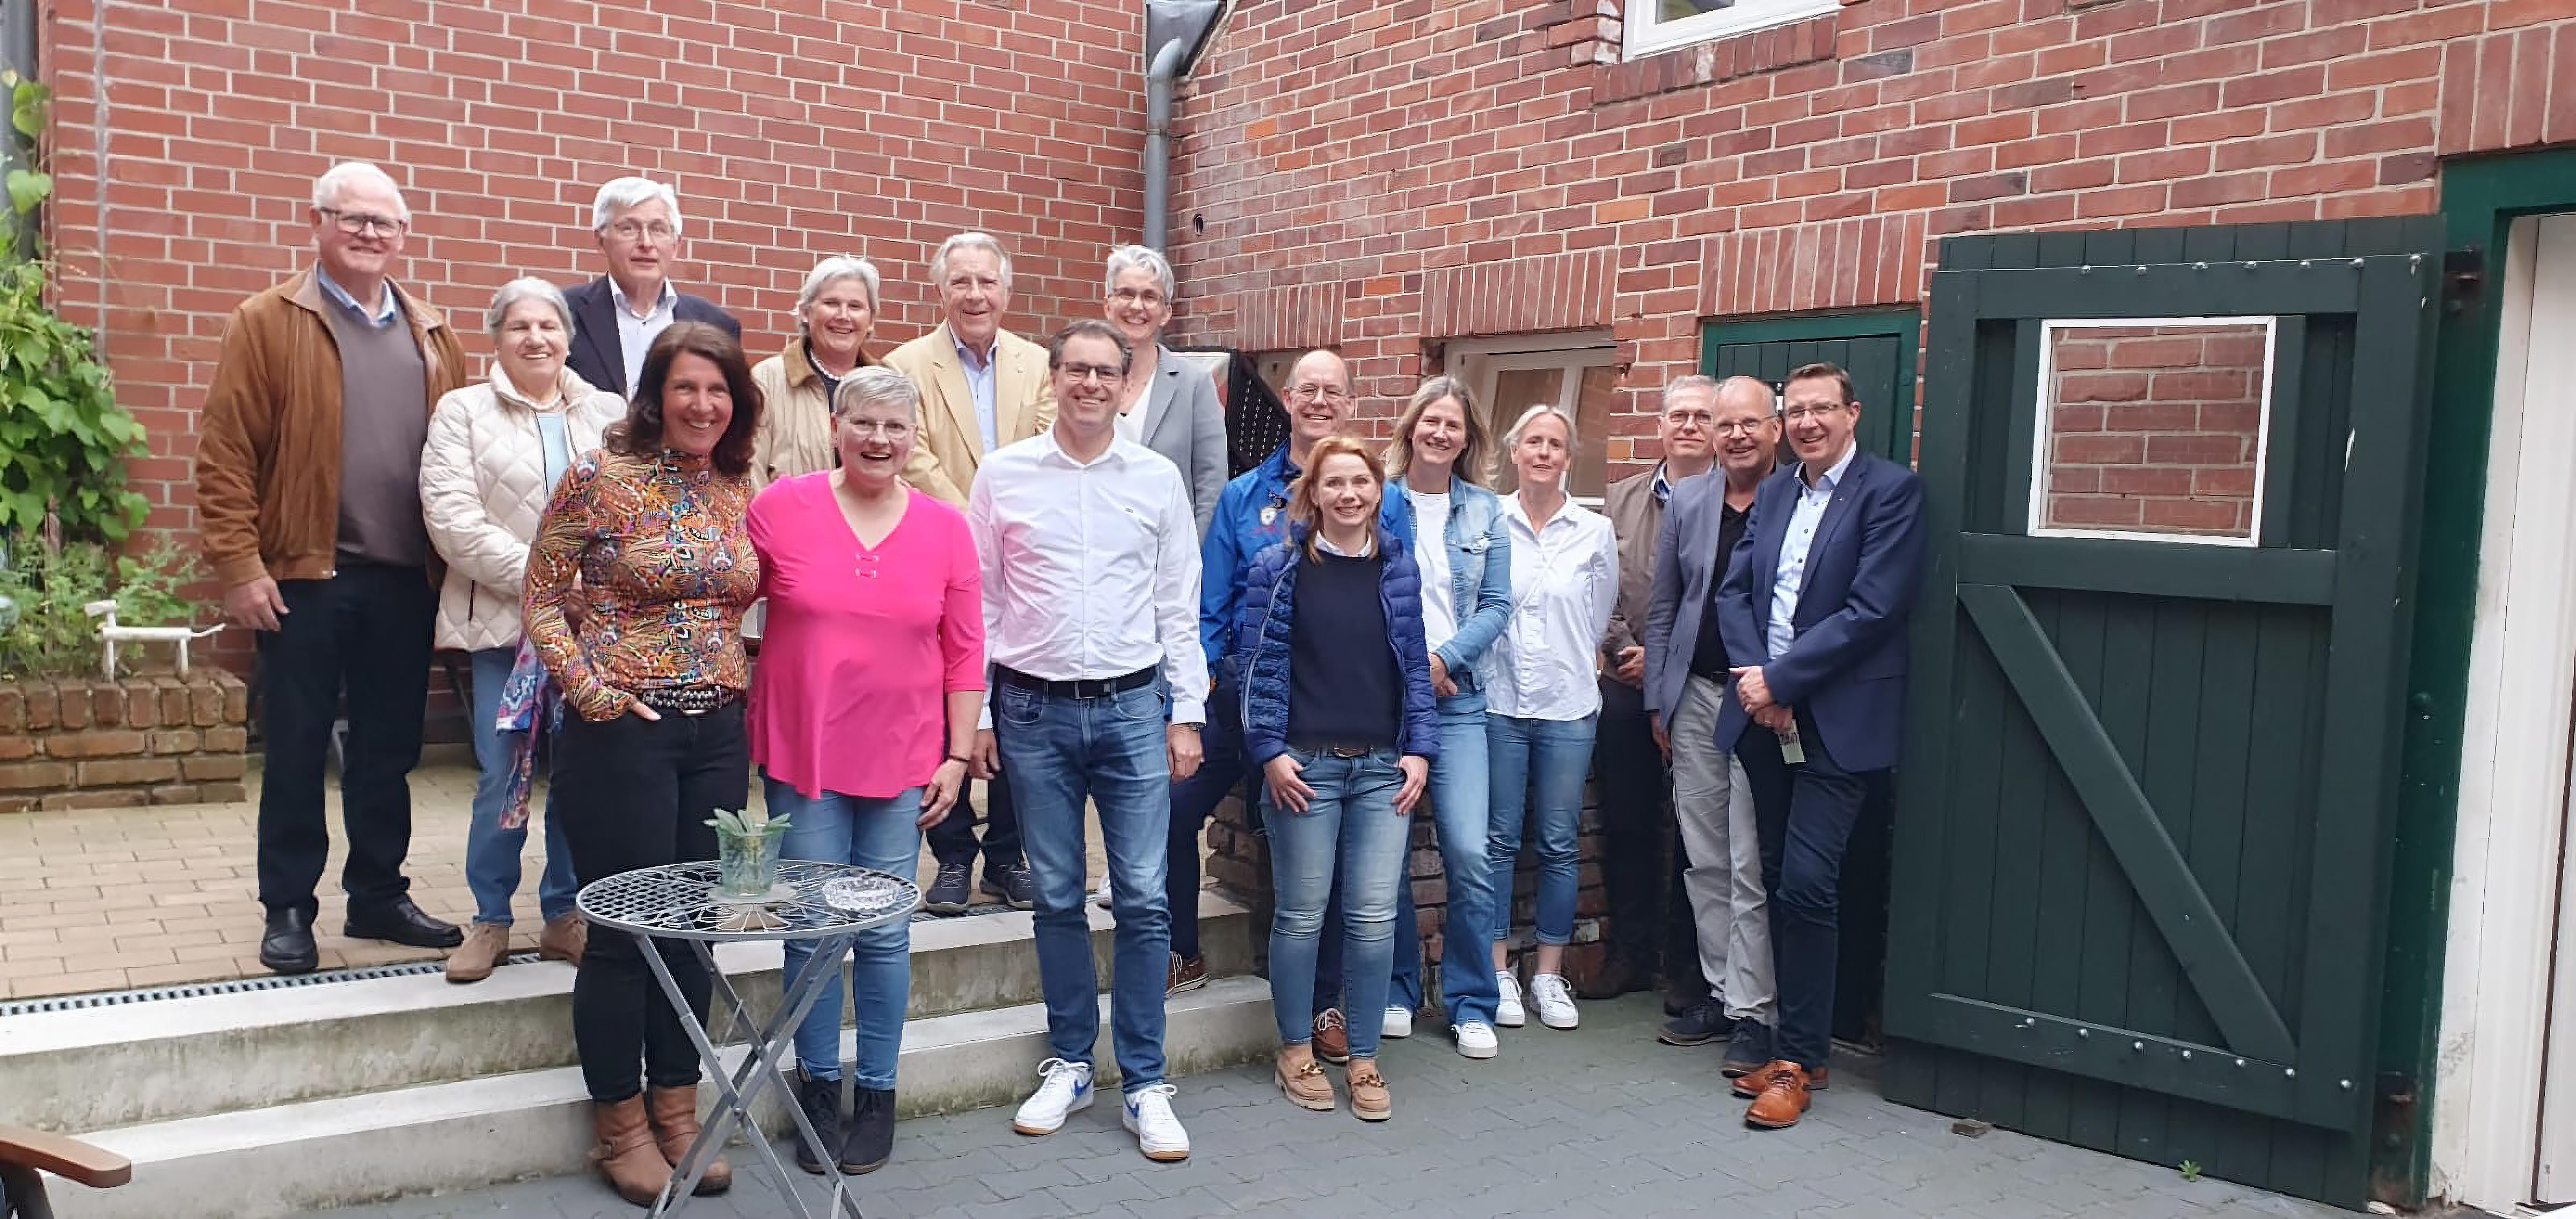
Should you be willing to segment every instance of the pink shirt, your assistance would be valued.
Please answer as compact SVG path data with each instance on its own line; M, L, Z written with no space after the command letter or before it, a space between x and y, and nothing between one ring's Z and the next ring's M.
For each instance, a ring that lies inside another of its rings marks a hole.
M759 493L749 511L748 532L762 559L760 590L768 599L767 626L751 688L748 717L752 756L768 773L811 799L827 791L855 797L886 798L926 783L946 755L945 694L985 687L979 564L968 525L959 510L915 490L897 527L874 549L862 546L840 510L827 470L778 481Z

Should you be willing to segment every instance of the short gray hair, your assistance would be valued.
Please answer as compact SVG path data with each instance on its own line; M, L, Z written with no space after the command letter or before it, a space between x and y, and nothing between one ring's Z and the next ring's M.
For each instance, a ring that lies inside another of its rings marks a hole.
M592 232L604 232L619 214L656 199L661 200L669 209L674 235L683 229L680 207L675 189L668 185L639 175L615 178L600 187L594 201Z
M943 241L936 249L930 263L937 286L944 287L948 272L948 261L954 252L964 249L979 249L989 252L996 258L1003 287L1007 289L1011 285L1012 273L1010 257L995 237L980 231L967 231L954 234Z
M796 310L800 316L826 288L842 280L855 278L861 282L866 292L871 312L878 311L880 283L879 272L870 261L862 257L839 255L825 258L816 265L805 280L797 298Z
M559 288L545 279L529 276L514 279L504 284L496 294L487 314L487 333L496 339L500 336L506 315L515 304L531 299L543 301L555 310L568 342L575 332L575 323L566 300Z
M1703 375L1693 374L1677 378L1666 385L1661 394L1661 409L1666 412L1671 409L1674 399L1680 394L1697 391L1706 392L1714 399L1719 387L1716 379Z
M833 417L837 421L864 405L896 405L905 408L916 427L920 423L921 393L908 377L886 366L870 365L857 370L839 382L833 396Z
M1127 270L1142 269L1152 273L1168 304L1175 297L1177 290L1175 274L1168 260L1156 250L1139 245L1126 245L1115 248L1107 258L1104 293L1116 292L1118 277Z
M403 202L399 186L387 172L372 162L348 161L334 164L314 180L312 191L312 206L318 210L328 210L336 208L347 188L361 181L366 181L381 185L393 193L400 208L398 219L408 222L410 218L407 202Z
M1543 416L1555 416L1565 429L1568 452L1578 450L1579 442L1574 420L1567 412L1552 404L1539 404L1529 408L1520 415L1503 437L1502 446L1506 453L1517 446L1529 425Z

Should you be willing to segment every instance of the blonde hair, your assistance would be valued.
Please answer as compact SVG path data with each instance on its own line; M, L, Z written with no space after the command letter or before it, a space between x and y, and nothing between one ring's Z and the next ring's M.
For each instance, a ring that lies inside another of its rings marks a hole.
M1358 459L1378 489L1383 500L1385 477L1376 463L1370 461L1363 442L1353 438L1336 436L1316 441L1299 477L1289 488L1287 508L1291 521L1309 527L1304 547L1309 558L1322 558L1319 546L1321 509L1316 500L1320 488L1319 477L1326 459L1347 455Z
M1484 464L1491 443L1484 422L1476 409L1472 392L1461 379L1440 374L1426 379L1414 391L1396 423L1393 438L1383 453L1384 472L1389 479L1404 476L1414 458L1413 433L1429 406L1445 399L1456 401L1464 421L1465 440L1453 465L1453 476L1472 480L1485 476Z

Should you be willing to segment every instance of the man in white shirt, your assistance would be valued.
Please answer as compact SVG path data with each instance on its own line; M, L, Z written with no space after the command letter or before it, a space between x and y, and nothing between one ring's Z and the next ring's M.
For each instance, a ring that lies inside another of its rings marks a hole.
M1122 1120L1149 1159L1174 1162L1190 1155L1187 1134L1172 1112L1162 1047L1171 912L1165 898L1170 781L1197 769L1208 677L1198 637L1199 559L1196 521L1180 471L1159 454L1114 434L1131 354L1115 328L1089 320L1060 331L1047 351L1056 415L1050 430L986 454L969 495L968 516L980 557L993 693L990 727L979 735L977 768L1010 784L1030 869L1036 942L1053 1055L1040 1066L1041 1084L1012 1122L1020 1134L1047 1135L1091 1101L1098 990L1084 910L1084 803L1096 802L1107 858L1115 919L1112 1040L1124 1093Z

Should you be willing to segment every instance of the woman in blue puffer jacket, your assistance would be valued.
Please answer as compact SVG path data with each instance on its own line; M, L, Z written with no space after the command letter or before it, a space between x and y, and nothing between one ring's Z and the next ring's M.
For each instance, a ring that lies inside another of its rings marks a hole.
M1422 619L1420 573L1399 539L1379 525L1382 477L1357 441L1335 438L1318 442L1290 496L1291 533L1257 557L1246 580L1235 645L1242 660L1242 721L1247 758L1262 770L1276 904L1269 949L1274 1012L1281 1038L1276 1081L1293 1103L1326 1112L1337 1107L1335 1092L1311 1045L1316 956L1336 873L1342 888L1347 998L1354 1012L1382 1011L1390 974L1397 895L1403 886L1411 810L1421 797L1439 747L1439 723ZM1350 1025L1348 1083L1354 1115L1381 1121L1391 1114L1391 1096L1376 1063L1380 1028L1373 1020Z

